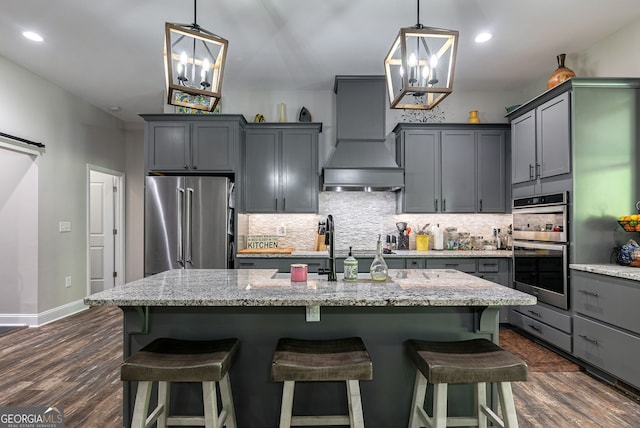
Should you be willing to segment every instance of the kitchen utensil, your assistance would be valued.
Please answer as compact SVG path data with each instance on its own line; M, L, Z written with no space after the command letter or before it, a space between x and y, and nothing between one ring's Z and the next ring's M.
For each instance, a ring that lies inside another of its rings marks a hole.
M428 223L426 223L420 230L418 233L419 234L426 234L428 233L426 229L431 225Z

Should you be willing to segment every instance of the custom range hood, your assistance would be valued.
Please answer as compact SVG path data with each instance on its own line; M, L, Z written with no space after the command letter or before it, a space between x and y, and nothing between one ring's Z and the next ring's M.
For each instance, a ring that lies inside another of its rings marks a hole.
M386 86L385 76L336 76L334 90L336 94L336 149L323 169L323 191L395 191L404 187L404 170L397 165L394 155L385 146Z

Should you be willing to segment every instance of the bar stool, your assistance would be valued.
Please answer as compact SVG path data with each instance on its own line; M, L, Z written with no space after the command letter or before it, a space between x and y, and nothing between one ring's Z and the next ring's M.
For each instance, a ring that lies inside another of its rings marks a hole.
M346 425L359 428L364 427L364 421L360 393L359 380L371 380L373 375L372 368L372 362L362 339L358 337L330 340L306 340L286 338L279 339L273 358L271 374L273 381L284 381L279 428L307 425ZM296 416L292 415L295 381L346 381L349 415L305 416Z
M210 341L196 341L161 338L153 341L138 352L124 360L121 366L121 381L138 381L131 428L149 427L157 420L158 428L174 425L195 425L216 428L223 427L236 428L236 420L228 371L240 343L236 338ZM183 416L169 415L170 382L202 382L204 416ZM152 382L158 382L158 404L148 416ZM216 390L216 384L219 384L222 407L219 414Z
M526 381L528 376L528 367L524 361L485 338L452 342L435 342L419 340L407 340L406 347L409 355L417 368L409 424L409 428L425 427L430 428L443 428L449 426L472 426L487 427L487 418L500 427L518 428L518 424L511 386L511 381ZM472 417L447 417L447 384L472 383L476 384L476 415ZM497 383L498 393L503 420L486 405L487 399L487 383ZM433 403L433 417L429 417L424 409L425 396L428 382L434 384Z

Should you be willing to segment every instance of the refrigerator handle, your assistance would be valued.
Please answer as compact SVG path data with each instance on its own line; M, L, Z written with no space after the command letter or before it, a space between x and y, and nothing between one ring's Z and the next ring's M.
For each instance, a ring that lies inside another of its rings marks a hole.
M183 264L184 264L183 243L183 219L184 193L184 189L180 188L176 188L177 206L178 207L177 214L177 262Z
M192 263L192 239L191 241L192 233L192 227L191 222L192 218L192 201L193 197L194 189L188 187L186 193L186 209L185 213L186 217L185 225L186 227L185 234L186 238L185 245L185 263Z

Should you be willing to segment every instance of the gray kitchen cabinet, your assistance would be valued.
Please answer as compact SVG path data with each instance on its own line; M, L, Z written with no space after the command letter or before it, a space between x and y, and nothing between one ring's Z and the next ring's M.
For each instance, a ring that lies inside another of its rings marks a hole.
M477 200L476 211L484 213L503 213L508 210L507 198L507 185L506 181L508 164L506 154L508 133L504 130L482 130L477 132L476 140L477 148L476 178L477 192Z
M373 261L373 257L359 257L356 250L354 254L358 261L358 273L365 273L369 272L371 264ZM406 267L405 258L389 257L384 258L384 255L383 257L389 269L405 269ZM337 272L342 273L344 272L344 264L345 258L336 258L336 268Z
M571 298L574 317L573 355L602 371L635 387L640 389L640 368L636 363L640 350L640 313L637 309L637 303L640 299L640 282L580 271L572 270Z
M238 166L240 131L245 119L238 115L203 115L199 117L188 115L143 115L145 121L145 148L146 172L208 173L213 172L229 173L236 172Z
M293 123L289 124L251 124L247 126L244 144L244 176L243 185L244 211L248 213L316 213L318 208L319 171L318 164L318 134L321 129L321 124L313 123Z
M463 213L476 211L476 165L475 130L447 130L441 132L441 212Z
M570 313L557 309L541 303L531 306L516 306L509 314L509 323L542 340L568 353L572 353L572 319Z
M239 269L277 269L281 272L286 273L290 273L290 268L291 264L298 264L303 263L308 265L308 272L315 273L320 269L326 268L327 264L326 259L318 258L285 257L284 257L237 257L237 265Z
M508 125L484 124L403 124L396 125L397 161L405 169L405 187L398 195L398 211L406 213L442 213L492 212L504 213L507 206L506 201L507 179L506 146L508 142Z
M520 184L527 194L538 194L555 190L551 188L545 190L545 183L548 182L550 186L554 186L553 181L547 179L571 173L571 124L570 93L566 91L530 110L524 110L521 115L513 117L511 122L512 130L512 184Z

